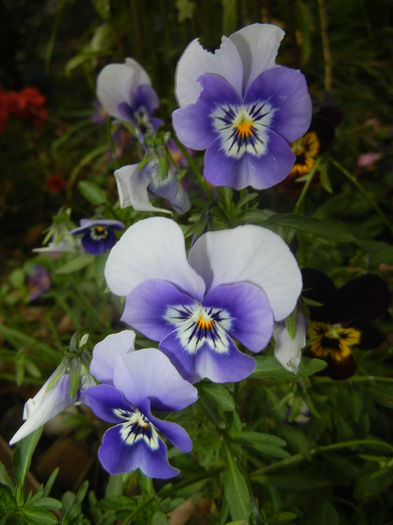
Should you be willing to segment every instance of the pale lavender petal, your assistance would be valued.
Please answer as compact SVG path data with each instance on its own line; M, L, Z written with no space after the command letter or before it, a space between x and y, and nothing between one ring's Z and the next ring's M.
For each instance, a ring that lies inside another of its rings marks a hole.
M268 100L275 110L271 123L269 125L272 129L284 137L287 141L291 142L302 136L308 129L310 125L312 116L312 105L305 77L300 71L282 66L278 66L259 75L248 89L245 98L246 103L264 100Z
M25 421L9 442L10 445L13 445L30 434L77 401L77 395L74 395L72 399L70 397L70 379L67 373L62 376L54 387L48 391L48 387L57 371L55 371L41 388L34 398L28 400L25 406L24 415Z
M230 340L229 350L228 353L218 353L213 351L205 346L196 356L196 375L194 382L207 378L216 383L236 382L244 379L252 373L256 366L255 360L251 357L240 352L234 343Z
M134 70L122 64L111 64L104 67L99 74L97 78L97 86L96 90L98 100L111 116L122 120L124 116L121 110L119 110L119 105L124 104L131 105L131 98L133 89L139 84Z
M149 414L148 418L154 425L161 434L165 437L176 447L183 452L186 453L190 452L192 449L192 442L187 432L179 425L173 422L165 421L157 418Z
M149 187L149 191L155 196L165 199L169 203L170 207L180 214L186 213L190 209L191 205L187 192L184 189L181 184L176 178L172 171L168 171L167 176L163 179L160 177L155 177L153 174L153 179Z
M125 166L115 171L114 173L117 185L119 195L120 207L123 208L130 206L139 211L158 211L168 213L171 211L165 209L156 207L151 204L149 199L148 188L151 183L152 177L152 173L148 166L138 170L139 164Z
M284 322L276 323L273 332L275 342L274 351L275 358L277 359L284 368L293 373L297 373L301 362L302 354L302 350L306 345L307 324L304 315L298 312L296 323L297 327L296 331L296 335L293 340L289 334Z
M193 40L184 51L177 64L175 78L175 93L181 108L196 102L202 90L202 88L197 79L202 75L208 73L218 75L228 81L240 96L242 93L242 84L243 72L241 60L238 52L234 44L227 38L223 36L220 48L213 53L206 50L202 47L197 39Z
M144 282L139 285L128 295L121 320L125 322L139 331L149 338L155 341L159 341L169 334L175 328L164 317L169 306L184 305L193 304L195 301L189 296L178 290L178 288L169 282L156 279L152 279Z
M114 409L123 409L129 411L131 406L126 401L122 392L111 385L101 384L89 388L84 391L84 401L100 419L112 423L118 423L122 419L114 413Z
M273 323L273 313L268 300L266 296L260 288L247 283L239 283L241 284L223 285L219 286L208 292L204 301L204 306L212 306L224 309L230 313L232 321L229 333L248 349L254 352L260 352L268 343L272 335Z
M288 316L294 308L301 291L302 285L301 275L296 260L283 240L276 234L267 229L253 225L246 225L232 229L205 233L194 243L189 253L189 261L191 265L204 279L208 288L212 289L222 284L229 284L245 281L258 286L264 291L272 308L275 320L280 320Z
M153 450L142 440L128 446L123 440L120 433L121 425L117 425L107 430L104 435L103 440L98 452L99 458L103 466L111 475L133 471L139 468L147 477L166 479L175 476L179 471L171 467L168 462L167 455L167 450L165 445L159 437L159 449Z
M134 84L135 86L140 85L151 85L150 79L147 73L139 63L133 59L128 56L125 60L124 65L132 71L133 75Z
M269 24L262 24L256 23L247 26L232 34L229 38L235 45L241 58L243 66L243 87L245 91L260 73L275 66L275 61L280 43L284 36L284 31L277 26Z
M115 386L124 392L126 398L137 407L142 405L146 399L150 399L152 410L157 406L162 410L180 410L196 401L198 392L191 384L184 380L168 358L159 350L150 348L123 355L116 364L114 382Z
M161 217L153 217L138 222L131 226L112 249L108 257L105 269L105 275L109 288L116 294L126 296L141 282L151 279L162 279L173 283L196 298L202 298L205 290L204 280L191 268L186 257L184 238L181 228L172 220Z
M123 330L123 331L115 334L111 334L106 337L100 342L95 345L93 352L93 357L90 366L90 371L99 381L112 384L113 382L114 369L116 361L122 354L134 351L135 341L135 333L131 330Z

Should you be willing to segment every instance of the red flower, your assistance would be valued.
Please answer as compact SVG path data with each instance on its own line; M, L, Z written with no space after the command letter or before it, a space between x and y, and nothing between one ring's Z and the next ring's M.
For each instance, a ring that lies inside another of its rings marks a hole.
M56 175L53 175L47 180L46 185L48 189L51 193L56 193L66 188L66 182L63 177L59 174L54 174Z
M25 121L30 123L35 126L39 126L44 124L48 115L48 111L45 107L46 99L40 92L40 91L33 87L25 87L17 96L17 100L13 102L14 106L13 113Z

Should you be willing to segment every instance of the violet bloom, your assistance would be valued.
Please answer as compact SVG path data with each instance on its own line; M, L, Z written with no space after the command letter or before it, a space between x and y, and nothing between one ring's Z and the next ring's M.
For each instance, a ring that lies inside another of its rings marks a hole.
M215 186L230 186L238 190L250 185L257 189L269 188L279 183L288 175L295 161L295 156L289 144L304 134L310 126L312 111L311 101L304 76L298 70L276 65L275 60L280 42L285 33L278 27L267 24L253 24L236 32L229 37L223 37L221 47L213 54L202 48L197 38L191 42L180 58L176 72L176 94L180 108L173 113L173 124L178 137L186 146L196 150L207 150L205 156L204 177Z
M86 252L93 255L101 255L115 244L116 240L114 230L124 230L124 225L122 222L114 220L105 220L101 219L97 220L85 219L81 219L79 228L73 229L70 233L73 235L82 235L82 245Z
M98 454L103 467L112 475L132 471L138 468L148 477L165 479L172 477L179 472L168 463L166 446L159 434L160 433L183 452L189 452L193 444L186 431L176 423L162 420L153 415L152 411L162 411L181 410L197 400L197 390L180 376L176 369L162 352L152 348L129 352L119 351L114 363L108 358L114 347L112 342L106 342L108 352L102 352L93 359L95 374L104 379L111 384L102 384L88 389L84 394L84 399L99 418L115 425L105 432Z
M134 127L138 135L138 139L143 143L145 134L152 134L162 123L161 119L156 118L152 116L153 112L158 108L159 104L157 94L151 86L151 82L149 77L145 70L133 59L127 58L124 64L112 64L105 66L99 74L97 80L97 98L101 104L111 116L123 121L131 123Z
M166 176L162 178L160 170L160 165L157 159L153 159L140 169L138 164L124 166L114 172L116 180L121 208L132 206L135 210L144 211L158 211L170 213L168 209L155 207L150 202L150 198L160 198L166 201L170 207L180 214L187 212L191 206L188 195L176 178L172 171L168 170Z
M50 275L48 271L43 265L36 264L29 268L27 275L27 287L29 294L29 300L34 301L46 292L51 286L51 280Z
M113 293L127 297L122 319L151 339L160 342L160 346L185 378L193 382L205 377L215 382L238 381L248 376L255 368L255 360L239 351L232 338L236 339L252 352L260 352L268 343L272 334L273 320L279 321L287 317L294 308L301 289L301 275L296 261L289 249L279 236L264 228L252 225L242 226L229 230L205 233L193 245L187 258L182 230L174 221L159 216L140 221L129 228L110 252L105 269L106 282Z

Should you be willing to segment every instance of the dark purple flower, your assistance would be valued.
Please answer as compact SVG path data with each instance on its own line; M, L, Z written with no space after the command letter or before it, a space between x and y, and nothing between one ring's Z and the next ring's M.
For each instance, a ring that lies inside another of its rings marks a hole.
M351 280L338 289L328 276L317 270L305 268L302 272L303 278L303 296L318 303L322 306L309 306L311 321L308 330L309 345L307 349L307 355L325 360L328 364L327 368L322 372L334 379L346 379L355 374L357 367L351 348L357 346L364 349L371 349L381 344L384 338L372 325L371 321L385 314L390 303L390 296L388 286L378 275L365 274Z
M132 471L138 468L148 477L166 479L174 476L179 472L168 463L166 446L159 434L163 434L174 446L184 452L189 452L192 448L192 443L186 431L178 424L157 418L151 411L164 411L181 410L197 400L197 391L192 385L183 379L165 355L158 350L150 348L134 351L125 345L118 354L113 365L105 367L107 363L105 352L95 353L95 373L99 370L99 376L103 375L110 384L101 384L84 391L84 400L92 409L98 417L114 425L104 435L98 454L103 467L112 475ZM106 344L109 353L115 341L106 339L101 344ZM133 342L127 333L123 332L121 338L129 338L131 347ZM105 359L101 364L96 362Z
M82 235L82 245L87 252L93 255L101 255L115 244L116 240L114 230L124 230L124 225L122 222L114 220L101 220L81 219L79 228L73 229L70 233L75 236L78 235Z
M207 150L205 156L204 177L215 186L230 186L239 190L249 185L257 189L269 188L279 183L287 176L296 158L288 144L304 134L310 125L312 110L311 101L304 76L297 70L275 65L275 58L284 33L280 28L267 24L253 24L233 34L229 38L223 37L220 49L213 54L203 49L197 39L190 43L179 60L176 73L176 93L181 108L173 112L173 125L178 136L186 146L196 150Z

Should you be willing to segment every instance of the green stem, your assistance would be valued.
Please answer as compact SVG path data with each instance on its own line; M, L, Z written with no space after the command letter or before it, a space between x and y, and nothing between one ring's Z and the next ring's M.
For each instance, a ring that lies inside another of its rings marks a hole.
M198 167L195 162L181 142L178 140L176 136L172 136L173 139L184 156L192 169L197 178L199 183L203 190L210 204L214 202L211 192L207 183Z
M376 446L383 446L393 452L393 446L383 441L372 439L360 439L356 440L352 440L344 442L340 442L327 445L318 446L310 449L310 456L314 456L316 454L328 451L367 445ZM299 453L290 457L258 469L251 473L250 478L253 479L257 477L279 469L284 468L293 464L301 462L309 458Z
M354 376L345 380L348 382L358 383L359 382L378 382L393 383L393 378L381 376L377 376L369 375L367 376ZM319 377L315 376L314 378L313 376L313 381L317 381L319 383L332 383L332 382L331 378L325 376L324 378L323 376Z
M304 200L310 186L312 182L313 178L319 167L320 162L322 158L318 158L313 167L308 173L306 181L304 185L297 201L294 209L294 213L299 213Z
M384 213L371 195L367 192L356 178L340 163L329 156L329 159L340 172L344 174L349 181L355 186L364 197L372 206L375 210L381 219L387 226L391 233L393 233L393 226L386 215Z

